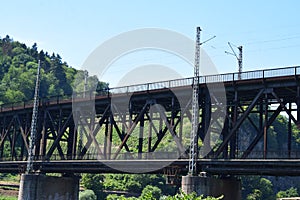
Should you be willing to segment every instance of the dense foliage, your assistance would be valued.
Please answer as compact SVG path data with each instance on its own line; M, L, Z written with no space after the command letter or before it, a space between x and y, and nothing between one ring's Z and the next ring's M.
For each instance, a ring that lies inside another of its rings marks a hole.
M103 192L103 186L104 176L100 174L83 174L81 181L82 185L88 190L90 190L94 192L95 197L97 197L97 199L103 199L105 196Z
M166 184L165 178L161 175L147 174L137 174L133 175L127 174L107 174L105 175L104 188L107 190L113 190L126 191L134 193L141 193L143 189L147 187L149 185L155 186L161 189L163 194L175 194L175 188Z
M93 190L86 190L84 191L79 193L79 200L97 200L97 196L95 194Z
M84 76L84 72L80 70L77 70L71 67L65 62L63 62L61 56L53 53L50 55L42 50L38 51L36 42L32 47L28 47L24 44L14 40L8 36L4 38L0 39L0 105L4 104L30 100L33 99L38 62L39 59L41 63L41 74L40 97L51 97L56 96L71 95L76 77ZM101 83L94 77L88 77L92 80L97 81L97 88L106 87L108 84ZM80 83L76 82L76 87L82 90L84 83Z
M262 178L257 176L247 176L249 177L244 177L243 182L244 187L246 186L246 188L244 188L244 197L245 195L247 200L258 200L262 199L267 200L271 200L275 199L275 196L273 190L273 185L271 181L266 178Z
M188 195L182 192L176 193L175 186L166 185L165 179L162 175L144 174L109 174L103 175L93 174L83 174L82 181L83 187L87 190L91 190L95 193L90 192L81 192L81 196L93 198L93 194L96 194L97 199L120 200L160 200L185 200L183 199L192 200L218 200L223 198L221 197L217 198L209 197L205 198L202 196L198 196L194 193ZM130 197L126 197L123 195L111 194L105 197L105 191L124 191Z
M76 73L75 69L69 67L65 62L63 63L61 58L57 53L55 56L54 52L51 56L46 52L45 54L43 50L38 52L36 43L32 47L28 47L20 42L16 42L8 36L0 40L0 92L0 103L10 103L18 101L25 101L33 98L38 62L39 59L41 62L41 88L40 93L42 97L68 94L72 93L71 83Z
M281 198L294 197L299 197L299 195L297 189L297 188L292 187L284 191L279 191L276 196L277 198Z
M198 196L194 193L190 194L186 194L182 192L180 192L177 194L173 196L162 196L160 193L160 189L156 187L152 186L147 186L143 191L143 193L138 197L129 197L127 198L123 196L113 195L111 195L107 196L107 200L219 200L223 199L223 196L217 197L205 197L202 195Z

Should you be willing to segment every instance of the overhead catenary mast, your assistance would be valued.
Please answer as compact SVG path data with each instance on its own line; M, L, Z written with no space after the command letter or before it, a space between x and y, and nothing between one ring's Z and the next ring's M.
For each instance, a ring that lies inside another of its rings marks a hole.
M36 137L36 132L38 112L39 98L40 77L40 70L41 66L40 63L40 59L38 62L37 74L36 77L36 81L34 97L33 113L32 114L31 128L29 144L28 158L27 163L26 174L33 173L33 168L34 152L34 148Z
M214 36L210 38L203 42L200 42L200 38L201 28L197 26L196 33L195 56L194 71L193 86L192 107L192 125L190 143L190 149L189 168L189 172L187 172L191 175L196 175L197 171L196 166L198 150L198 134L199 114L199 105L198 101L199 95L199 83L200 53L200 46L216 37L217 36Z
M225 51L225 53L232 55L233 55L237 58L238 64L238 80L241 80L242 76L241 78L242 68L242 60L243 48L244 47L240 46L237 47L239 51L239 55L238 57L234 50L230 42L228 42L229 47L231 48L232 52Z
M201 46L200 40L200 36L201 28L197 26L196 39L195 54L194 73L193 86L192 107L192 123L190 151L189 168L189 174L194 176L197 172L196 167L197 152L198 144L197 146L198 140L198 133L199 113L198 97L199 85L199 75L200 55L200 44Z

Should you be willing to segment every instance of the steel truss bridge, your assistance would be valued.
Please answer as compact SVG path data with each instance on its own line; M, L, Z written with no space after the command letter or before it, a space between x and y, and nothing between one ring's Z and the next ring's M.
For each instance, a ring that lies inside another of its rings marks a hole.
M186 174L188 165L191 123L191 106L193 77L162 82L143 84L75 94L71 97L57 97L40 100L37 130L34 152L34 169L39 172L74 173L86 172L95 173L141 172L154 173ZM300 147L297 141L300 137L298 128L300 120L300 66L275 69L213 75L199 77L199 105L198 154L197 167L198 171L205 171L212 174L222 175L226 174L239 175L257 174L274 175L300 175ZM31 116L33 101L1 105L0 116L0 172L25 172L28 153ZM275 130L276 124L282 118L285 125L281 131Z

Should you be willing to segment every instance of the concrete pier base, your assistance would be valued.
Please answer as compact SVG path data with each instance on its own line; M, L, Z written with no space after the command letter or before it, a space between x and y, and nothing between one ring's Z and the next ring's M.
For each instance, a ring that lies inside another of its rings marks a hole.
M182 191L188 194L195 192L199 195L209 196L218 197L224 194L224 198L221 200L241 200L241 183L239 180L233 179L219 179L207 177L192 176L188 175L189 176L183 176L182 179Z
M20 184L18 200L42 200L40 199L47 200L78 200L79 196L79 177L56 177L48 176L40 174L22 174Z

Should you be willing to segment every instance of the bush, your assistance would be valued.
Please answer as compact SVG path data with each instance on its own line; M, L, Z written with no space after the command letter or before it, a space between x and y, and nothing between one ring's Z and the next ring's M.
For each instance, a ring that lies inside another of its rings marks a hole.
M138 198L133 197L129 197L127 198L123 196L124 195L119 196L115 194L111 194L107 196L106 200L138 200Z
M92 190L96 196L98 200L104 199L105 197L103 190L103 175L99 174L83 174L82 179L81 181L85 189L90 190Z
M97 198L97 197L94 192L95 191L90 190L86 190L84 191L79 193L79 200L96 200Z
M298 191L297 193L297 188L292 187L287 190L283 191L279 191L276 196L278 198L292 197L296 197L299 196Z
M140 199L147 200L145 199L149 200L148 199L154 200L158 200L162 194L162 193L161 189L155 186L147 185L143 190L141 195L140 198Z
M248 194L247 199L248 200L256 200L261 199L262 194L260 190L256 189L254 189L252 193Z
M187 194L181 191L180 193L175 195L176 196L169 196L162 198L165 200L219 200L223 199L223 195L219 197L210 197L212 196L204 197L203 195L197 196L195 192L190 194Z
M131 180L129 180L126 184L126 186L127 190L131 192L140 193L141 191L141 184L139 182L135 182Z

